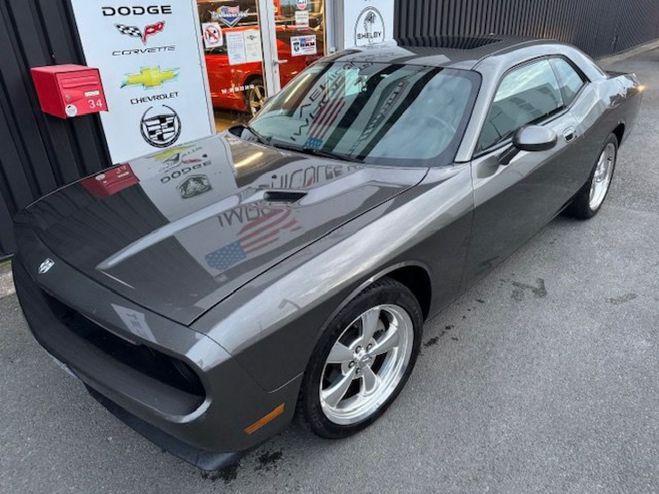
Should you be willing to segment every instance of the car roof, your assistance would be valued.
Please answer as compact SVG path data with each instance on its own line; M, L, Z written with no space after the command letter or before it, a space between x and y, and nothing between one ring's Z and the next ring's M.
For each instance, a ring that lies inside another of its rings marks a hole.
M374 47L362 47L347 49L329 57L332 61L355 62L375 62L450 68L455 68L471 70L481 61L490 56L509 53L522 48L550 43L555 44L555 40L543 40L527 38L490 35L488 36L462 37L441 36L414 38L405 38L395 43L388 43Z

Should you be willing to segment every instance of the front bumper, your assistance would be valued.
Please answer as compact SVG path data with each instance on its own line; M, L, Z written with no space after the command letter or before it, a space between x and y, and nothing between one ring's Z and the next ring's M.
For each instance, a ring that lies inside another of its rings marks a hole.
M86 277L56 257L33 234L23 235L19 242L19 253L13 265L17 294L30 328L37 341L54 357L65 364L93 393L94 397L119 418L164 449L201 468L213 470L235 459L236 453L251 448L284 429L292 419L300 383L299 377L271 393L263 390L224 349L208 337L136 305ZM284 403L284 413L251 434L245 429ZM48 257L56 263L43 275L37 274L38 265Z
M149 423L131 414L93 389L87 386L90 395L95 399L117 418L137 432L161 448L189 463L205 471L216 471L237 462L241 454L237 452L213 452L200 449L183 442Z

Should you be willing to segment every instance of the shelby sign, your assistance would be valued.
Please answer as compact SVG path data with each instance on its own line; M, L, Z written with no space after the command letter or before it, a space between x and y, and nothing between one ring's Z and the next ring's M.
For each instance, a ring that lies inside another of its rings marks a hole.
M214 129L195 0L165 0L160 3L150 0L99 0L72 0L76 22L82 43L87 65L99 68L108 103L108 111L100 116L113 163L120 163L171 146L211 135Z
M367 46L374 45L388 41L393 40L393 32L394 0L344 0L343 4L344 22L343 28L344 38L344 48Z

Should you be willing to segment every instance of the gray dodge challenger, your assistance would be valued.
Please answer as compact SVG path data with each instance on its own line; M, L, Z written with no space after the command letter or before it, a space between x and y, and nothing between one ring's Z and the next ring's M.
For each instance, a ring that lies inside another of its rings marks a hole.
M318 61L298 76L247 125L238 125L221 134L112 167L54 192L27 207L15 220L18 249L13 265L17 293L33 335L58 364L77 378L98 401L120 419L168 451L206 470L218 469L285 428L295 416L313 432L325 438L342 438L366 428L385 412L405 386L419 353L423 324L562 212L578 219L590 219L601 209L614 174L619 147L632 131L644 90L634 75L605 72L577 48L555 42L486 38L425 39L427 47L395 45L347 50Z

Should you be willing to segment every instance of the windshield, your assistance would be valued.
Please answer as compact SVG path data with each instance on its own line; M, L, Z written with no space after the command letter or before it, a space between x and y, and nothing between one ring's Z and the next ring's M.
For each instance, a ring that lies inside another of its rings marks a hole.
M369 163L399 165L440 165L452 162L473 105L481 78L476 72L432 67L366 62L335 62L331 63L318 63L308 68L267 104L251 124L250 128L257 136L272 145L304 152Z

